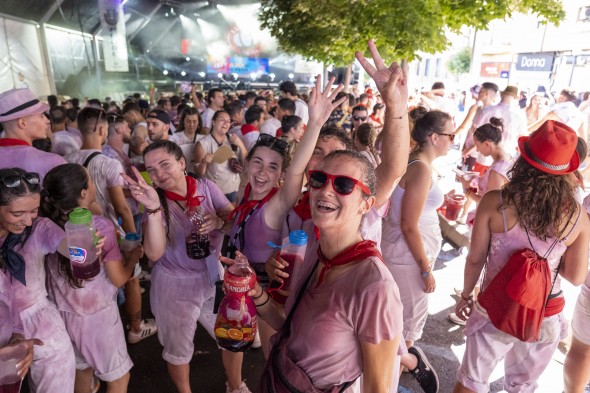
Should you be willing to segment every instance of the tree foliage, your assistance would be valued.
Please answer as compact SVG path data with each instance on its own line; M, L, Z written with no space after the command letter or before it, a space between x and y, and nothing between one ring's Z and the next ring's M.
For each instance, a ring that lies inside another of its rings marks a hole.
M374 37L385 58L414 59L417 51L432 53L444 50L448 45L446 31L458 32L464 25L484 30L490 21L509 17L516 12L533 13L546 22L558 23L565 15L560 0L342 0L262 0L259 18L262 28L268 28L285 52L300 54L309 59L313 59L337 65L349 64L353 58L355 49L363 48L367 40Z
M471 59L471 50L469 47L465 47L458 52L451 56L447 63L447 67L449 71L453 74L458 76L463 75L469 73L470 69Z

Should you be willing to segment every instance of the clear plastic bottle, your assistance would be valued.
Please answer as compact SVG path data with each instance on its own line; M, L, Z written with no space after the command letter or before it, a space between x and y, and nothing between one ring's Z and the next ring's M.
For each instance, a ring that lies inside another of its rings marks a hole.
M204 220L204 210L196 201L192 204L189 203L187 207L186 213L189 220L189 225L186 231L186 248L188 256L193 259L203 259L210 255L210 243L208 235L199 233Z
M100 271L100 261L96 253L96 240L95 231L93 227L93 218L91 213L88 209L82 208L75 208L69 215L69 221L65 223L66 238L68 246L70 260L73 276L78 279L87 280L94 278Z
M295 268L303 262L305 256L307 245L308 237L305 231L301 230L295 230L290 232L287 243L282 246L279 256L289 264L284 270L285 272L289 274L289 277L284 279L284 283L281 289L289 291L290 283L295 273Z
M247 295L248 291L252 289L256 282L256 275L244 256L238 254L233 265L227 268L224 277L224 283L225 295L220 304L217 319L215 325L215 335L219 346L227 350L234 352L246 351L253 343L256 333L257 326L256 307L251 297Z

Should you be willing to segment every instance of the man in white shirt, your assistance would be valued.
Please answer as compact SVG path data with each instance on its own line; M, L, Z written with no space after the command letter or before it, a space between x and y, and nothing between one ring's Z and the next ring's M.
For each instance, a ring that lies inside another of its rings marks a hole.
M564 123L575 131L580 137L585 138L583 125L584 121L584 115L575 105L576 96L571 90L563 89L560 93L556 100L556 104L552 106L549 113L548 113L539 120L529 126L528 131L533 132L543 124L546 120L555 120Z
M82 142L81 138L77 138L66 130L66 109L62 106L54 106L49 110L52 136L51 134L52 145L51 152L63 156L67 155L80 149Z
M259 132L271 135L275 137L277 136L277 132L281 127L281 123L284 116L290 115L294 115L296 111L296 103L288 98L281 98L278 102L277 106L275 110L275 115L264 122Z
M224 94L222 90L218 88L213 88L208 91L207 99L208 107L202 114L202 120L203 124L202 131L204 134L208 134L211 127L212 118L216 111L223 109L225 99Z
M284 97L290 99L295 102L296 107L295 114L300 117L305 125L307 125L309 118L308 107L306 103L298 97L296 85L291 81L285 81L280 84L279 89L283 94Z

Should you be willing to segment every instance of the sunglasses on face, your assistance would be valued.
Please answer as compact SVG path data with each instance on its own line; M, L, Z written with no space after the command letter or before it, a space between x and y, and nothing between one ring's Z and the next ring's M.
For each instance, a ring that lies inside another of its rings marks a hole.
M453 142L455 138L455 134L439 133L436 134L438 135L442 135L447 136L449 137L451 142Z
M368 117L366 116L358 116L354 115L356 116L352 116L353 120L356 121L366 121Z
M332 184L332 187L336 193L346 196L351 194L355 186L358 186L366 195L371 195L370 188L358 180L347 176L337 175L332 175L320 170L312 170L308 172L309 176L309 186L316 189L322 189L330 180Z
M282 139L274 137L272 135L261 133L257 141L257 144L264 146L284 152L288 149L288 142Z
M7 175L1 178L0 177L0 181L8 188L13 188L21 186L21 179L26 181L29 185L36 185L40 184L40 176L36 173L26 173L23 175Z

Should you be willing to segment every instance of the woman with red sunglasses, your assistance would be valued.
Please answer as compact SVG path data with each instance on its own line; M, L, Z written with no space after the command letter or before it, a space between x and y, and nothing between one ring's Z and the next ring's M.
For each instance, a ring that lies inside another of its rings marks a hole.
M434 181L432 163L436 158L446 155L450 148L454 137L454 127L451 117L445 112L435 110L427 112L420 118L415 121L412 137L417 143L417 147L410 155L407 170L394 191L391 200L391 208L387 217L383 219L383 230L381 247L386 263L399 286L403 306L404 338L408 348L412 347L414 342L421 338L428 310L428 294L434 292L436 284L431 271L435 260L440 250L442 239L436 209L442 205L443 194Z

